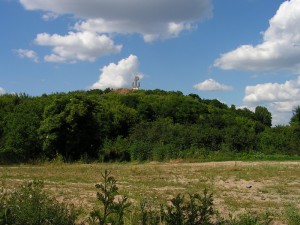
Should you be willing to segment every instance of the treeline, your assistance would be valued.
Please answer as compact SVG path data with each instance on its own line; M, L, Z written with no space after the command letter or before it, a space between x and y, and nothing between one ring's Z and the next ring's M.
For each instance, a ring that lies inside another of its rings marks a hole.
M78 91L67 93L58 93L33 97L23 94L6 94L0 96L0 163L19 162L27 162L39 160L51 160L59 156L66 161L87 160L113 161L150 160L166 160L180 158L187 158L196 159L212 152L229 152L240 153L259 152L267 154L272 154L276 153L292 155L300 155L300 107L296 108L290 124L286 126L271 127L272 115L265 107L259 106L252 112L246 108L238 109L233 105L229 107L216 99L212 100L202 99L197 94L184 95L180 92L157 90L141 90L137 91L125 90L107 90Z

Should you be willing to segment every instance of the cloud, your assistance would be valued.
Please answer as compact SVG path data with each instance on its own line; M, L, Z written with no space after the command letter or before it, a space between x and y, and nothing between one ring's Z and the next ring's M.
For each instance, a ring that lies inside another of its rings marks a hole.
M193 26L191 23L177 23L173 22L167 23L160 23L148 21L142 22L144 23L133 21L107 21L103 19L89 19L91 20L82 21L75 24L74 29L78 31L91 31L99 33L116 33L123 34L138 33L142 35L145 42L151 42L158 39L166 39L178 37L182 31L187 30L191 30Z
M20 0L20 2L27 10L37 10L50 11L61 14L73 14L78 17L85 18L104 18L110 20L131 20L136 21L140 20L163 21L190 20L197 19L206 15L210 15L211 11L211 0L188 0L184 1L178 0L154 0L150 1L144 0L97 0L99 1L91 0L87 0L83 2L80 0Z
M0 95L2 95L6 93L5 88L4 90L1 86L0 89Z
M13 51L21 58L27 58L33 60L34 62L38 62L39 61L37 53L35 51L26 49L17 49Z
M56 19L58 16L69 15L73 16L78 21L72 26L70 26L71 32L65 35L41 33L36 36L35 43L42 46L52 46L52 53L45 56L44 60L48 62L65 62L74 63L80 61L87 61L94 62L98 57L118 53L122 50L122 45L115 45L111 37L117 34L140 34L146 43L159 39L177 38L183 31L189 31L196 27L196 23L212 15L212 0L154 0L150 1L146 0L84 0L86 1L78 0L18 0L26 10L39 10L44 13L42 19L47 21Z
M199 84L194 85L194 89L195 88L201 91L229 91L233 89L233 87L222 84L219 83L212 79L209 79L204 81L201 83L197 83Z
M53 46L52 50L52 54L44 56L45 61L50 62L69 62L73 63L79 61L95 61L97 57L100 57L106 55L118 53L121 51L122 47L121 45L114 45L114 43L108 36L104 35L99 35L95 33L86 31L84 32L69 32L67 35L63 36L57 34L51 35L44 33L38 34L35 40L35 43L42 46Z
M51 21L57 19L59 16L59 14L51 12L46 12L48 13L43 14L42 19L46 21Z
M297 80L293 80L287 81L286 82L282 84L276 83L272 83L258 84L255 86L247 86L245 90L246 97L245 95L244 100L246 102L284 102L289 101L300 100L300 78L299 76Z
M145 41L152 41L159 38L162 39L177 37L183 30L189 30L192 25L212 15L212 5L211 0L159 0L154 0L150 1L146 0L97 0L99 1L91 0L82 1L80 0L20 0L20 2L27 10L42 10L48 13L49 12L62 15L66 14L70 14L83 20L75 25L77 31L96 31L100 33L138 33L142 35Z
M99 80L90 87L90 89L97 89L114 88L118 88L127 87L131 86L134 76L138 74L138 75L141 79L143 75L139 72L138 71L139 64L138 57L134 55L130 55L129 57L121 60L116 64L115 63L111 63L107 66L105 66L101 69L101 73L99 77Z
M274 16L270 20L268 29L263 34L263 42L255 46L249 45L243 45L232 51L224 54L214 62L214 66L226 70L236 69L237 70L272 70L285 69L300 72L300 0L291 0L283 2Z
M243 100L248 106L255 105L261 105L265 106L271 110L273 117L273 124L287 124L292 116L292 111L295 107L300 105L300 76L295 80L289 80L282 84L278 83L272 83L258 84L254 86L247 86L245 89L245 96Z

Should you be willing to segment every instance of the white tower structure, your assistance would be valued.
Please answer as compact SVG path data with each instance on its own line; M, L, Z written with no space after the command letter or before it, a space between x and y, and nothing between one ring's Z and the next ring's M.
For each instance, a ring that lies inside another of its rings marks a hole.
M133 90L139 90L140 86L139 78L140 80L139 76L135 76L134 79L133 84L132 82L132 86Z

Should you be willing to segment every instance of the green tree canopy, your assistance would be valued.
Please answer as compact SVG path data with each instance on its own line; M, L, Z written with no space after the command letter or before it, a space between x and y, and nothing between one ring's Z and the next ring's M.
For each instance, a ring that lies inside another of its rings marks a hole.
M261 106L257 106L255 109L255 119L260 122L264 125L270 127L272 126L272 116L271 114L266 107Z
M293 115L290 120L290 124L293 125L298 125L299 127L300 123L300 106L296 106L298 107L295 107L293 111Z

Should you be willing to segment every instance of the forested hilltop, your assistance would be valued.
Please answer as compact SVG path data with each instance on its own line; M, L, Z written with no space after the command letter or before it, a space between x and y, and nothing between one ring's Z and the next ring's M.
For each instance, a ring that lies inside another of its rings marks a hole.
M271 127L272 114L264 107L257 106L254 113L247 109L238 109L233 105L229 107L215 99L211 100L203 99L195 94L184 95L180 92L157 90L107 90L78 91L67 93L58 93L33 97L23 94L6 94L0 96L0 163L31 162L42 160L51 160L59 156L66 161L86 160L109 161L135 161L154 160L159 161L182 158L187 159L199 159L204 158L212 153L219 154L258 152L264 154L300 155L300 107L296 108L289 126L283 126Z

